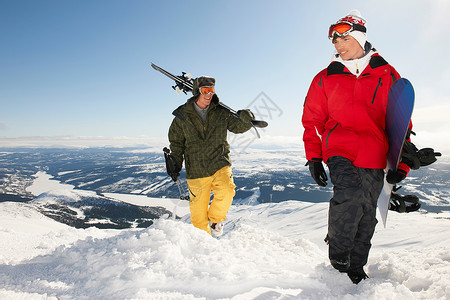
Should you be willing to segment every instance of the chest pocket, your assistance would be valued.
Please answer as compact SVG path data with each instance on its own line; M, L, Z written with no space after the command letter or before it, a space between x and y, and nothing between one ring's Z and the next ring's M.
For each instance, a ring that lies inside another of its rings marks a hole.
M379 77L376 81L372 81L372 93L367 95L366 101L368 117L376 124L383 126L385 121L385 117L389 90L390 85L390 75L386 74L386 76Z
M382 86L383 88L383 81L381 77L380 77L378 81L378 83L375 89L372 99L371 104L374 104L376 96L377 96L378 91Z

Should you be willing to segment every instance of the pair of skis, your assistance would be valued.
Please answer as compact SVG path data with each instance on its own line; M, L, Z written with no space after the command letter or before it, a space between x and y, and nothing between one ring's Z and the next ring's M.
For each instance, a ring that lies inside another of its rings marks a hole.
M179 93L183 92L186 94L193 91L193 80L191 75L182 71L182 75L178 76L175 75L152 63L151 67L160 72L171 79L175 81L175 86L171 87ZM251 124L255 129L259 138L259 134L256 128L264 128L268 126L268 122L261 120L252 120ZM229 112L236 117L239 118L239 114L234 110L220 101L219 101L218 105Z

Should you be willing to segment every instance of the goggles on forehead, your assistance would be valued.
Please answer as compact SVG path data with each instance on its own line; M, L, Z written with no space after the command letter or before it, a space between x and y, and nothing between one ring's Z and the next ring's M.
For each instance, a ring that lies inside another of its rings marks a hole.
M199 92L203 95L214 94L215 92L214 86L204 86L206 87L201 87L199 88Z
M358 24L343 21L335 24L331 25L329 29L328 38L331 39L336 35L340 37L342 37L346 36L351 32L355 30L363 32L367 32L365 26Z

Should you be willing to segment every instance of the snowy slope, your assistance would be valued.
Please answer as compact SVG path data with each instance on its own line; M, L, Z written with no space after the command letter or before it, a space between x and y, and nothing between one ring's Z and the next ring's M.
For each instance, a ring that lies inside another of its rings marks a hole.
M356 286L346 276L335 271L327 260L327 247L323 241L327 228L327 203L317 203L293 201L252 205L233 205L230 210L223 237L216 239L190 225L188 202L174 199L155 199L144 196L108 193L109 198L137 205L162 206L182 219L165 218L157 220L151 227L143 229L101 230L96 228L78 229L59 223L40 214L35 204L5 202L0 204L0 299L362 299L450 299L450 265L450 212L431 213L424 210L408 214L389 213L387 229L378 224L367 269L370 278ZM28 189L42 201L52 202L62 195L74 201L94 192L74 189L72 185L62 184L41 171Z
M58 223L39 214L28 204L0 202L0 239L2 243L0 250L0 299L86 299L362 299L450 299L450 248L448 244L450 217L448 213L433 214L429 213L390 214L387 228L378 227L367 271L371 278L356 286L344 275L333 270L327 260L327 249L322 240L326 232L327 203L314 204L296 201L250 206L233 206L230 211L225 234L221 239L215 239L190 225L187 216L181 220L161 219L149 228L120 230L76 229Z

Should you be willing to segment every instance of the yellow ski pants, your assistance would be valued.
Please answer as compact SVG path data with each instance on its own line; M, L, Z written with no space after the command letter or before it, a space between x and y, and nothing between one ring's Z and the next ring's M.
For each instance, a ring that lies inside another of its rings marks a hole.
M226 220L226 215L232 203L235 192L235 186L232 175L232 171L230 166L226 166L216 172L216 173L209 177L193 179L187 179L190 195L190 201L191 223L197 228L202 229L210 233L209 222L218 223ZM211 193L211 189L214 196L209 206Z

